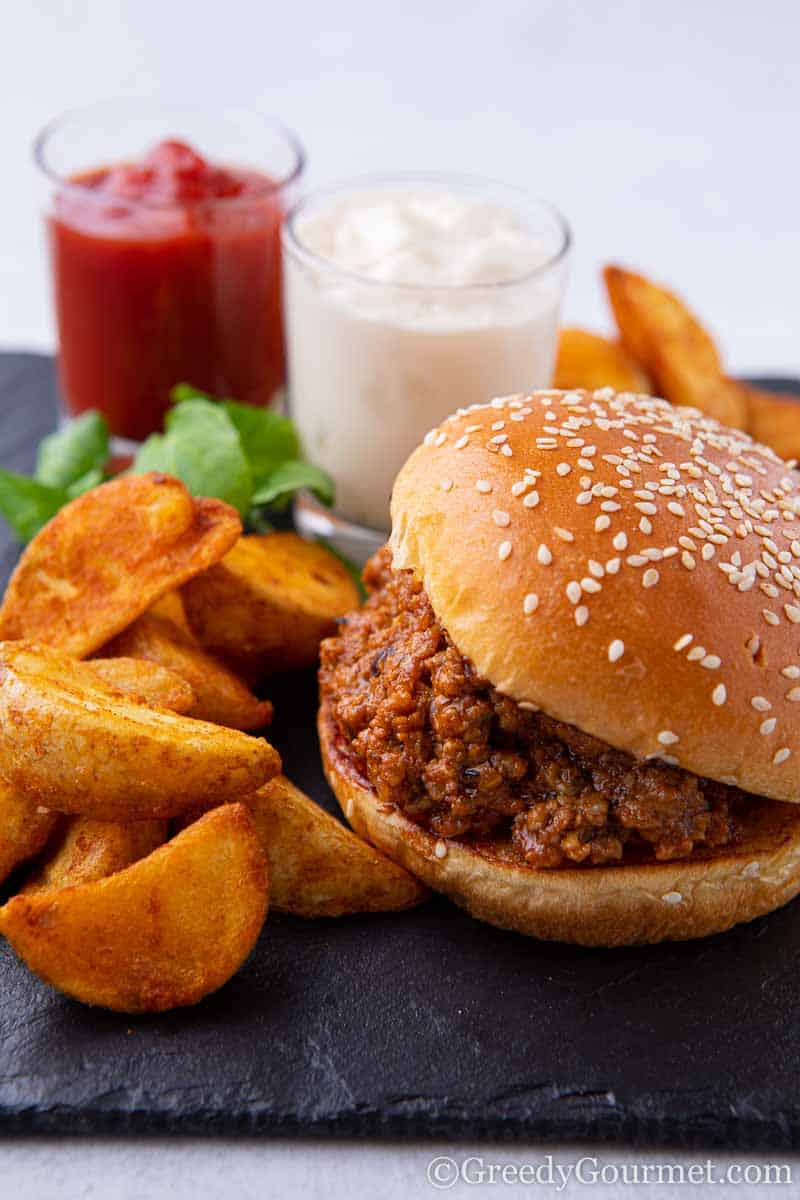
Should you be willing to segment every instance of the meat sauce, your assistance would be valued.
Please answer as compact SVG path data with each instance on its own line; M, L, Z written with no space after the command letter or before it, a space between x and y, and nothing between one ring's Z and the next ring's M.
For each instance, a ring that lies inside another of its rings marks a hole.
M569 725L522 706L495 690L456 649L434 615L424 590L409 571L392 571L389 550L384 548L367 566L364 579L371 594L363 610L348 617L339 636L323 643L320 683L336 724L358 766L383 803L392 804L435 836L468 839L507 839L519 857L536 868L612 863L633 858L675 859L732 842L736 836L735 812L746 797L739 791L658 761L640 761Z

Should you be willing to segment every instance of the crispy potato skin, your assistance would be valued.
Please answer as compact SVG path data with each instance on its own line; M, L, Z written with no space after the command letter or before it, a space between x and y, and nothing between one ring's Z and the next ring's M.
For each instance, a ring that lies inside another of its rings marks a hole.
M178 713L188 713L196 704L196 696L190 684L176 672L156 663L133 657L115 657L88 660L86 664L108 685L136 698L149 706L162 707Z
M251 731L265 728L271 721L273 713L271 702L259 700L232 670L200 646L192 634L160 612L151 611L142 615L129 627L104 647L102 653L109 656L120 655L160 665L186 680L194 696L194 701L186 711L193 717L243 731Z
M52 646L79 658L88 656L133 621L163 594L177 587L222 558L242 532L238 513L218 500L193 498L179 480L155 473L139 476L125 476L101 485L66 505L34 538L23 553L11 579L0 612L0 640L30 639Z
M725 376L719 352L711 336L677 296L640 275L615 266L609 266L603 271L607 292L624 347L644 368L653 379L657 392L674 404L694 407L727 425L743 430L747 424L747 406L740 386Z
M0 643L0 777L29 801L57 811L119 821L171 817L196 804L220 803L249 794L280 771L280 757L265 740L158 709L153 709L103 683L89 665L27 642Z
M322 546L304 541L294 533L276 533L242 537L220 563L183 587L182 594L188 620L202 645L243 669L247 678L312 666L317 660L320 640L334 632L336 619L360 603L357 589L345 566Z
M652 384L648 376L621 343L578 328L563 328L560 333L557 358L552 386L561 389L585 388L591 390L609 386L618 391L630 391L649 394Z
M38 978L79 1001L127 1013L158 1012L194 1004L223 985L238 970L254 946L267 913L268 879L265 857L248 808L239 804L219 807L139 862L103 880L49 891L15 896L0 911L0 930Z
M279 776L245 801L253 814L255 825L269 860L271 899L272 908L308 918L333 917L356 913L398 911L417 906L429 896L428 890L413 876L341 824L283 776Z
M16 866L37 854L42 850L62 818L58 813L41 808L24 797L6 783L0 781L0 882L4 881Z
M748 431L754 439L769 446L784 460L800 460L800 396L782 395L743 385L742 390L747 404L748 420Z
M82 817L66 818L63 833L54 839L21 889L20 894L54 890L64 887L93 882L114 874L146 856L167 840L169 830L168 821L140 821L125 823L99 821Z

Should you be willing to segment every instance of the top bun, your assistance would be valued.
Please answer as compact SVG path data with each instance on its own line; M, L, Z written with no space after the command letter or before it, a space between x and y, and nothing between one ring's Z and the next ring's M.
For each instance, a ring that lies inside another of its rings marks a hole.
M648 396L602 391L541 391L459 411L428 435L397 476L392 501L394 567L414 571L454 644L497 689L640 758L657 757L705 777L779 800L800 801L800 475L768 449L698 413Z

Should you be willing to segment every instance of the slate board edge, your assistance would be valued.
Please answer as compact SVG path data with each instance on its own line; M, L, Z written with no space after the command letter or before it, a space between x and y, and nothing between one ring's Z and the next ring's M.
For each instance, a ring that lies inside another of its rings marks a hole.
M460 1143L473 1141L558 1144L587 1141L593 1144L704 1150L797 1151L800 1147L800 1115L797 1111L773 1113L767 1118L731 1116L723 1121L713 1112L692 1117L690 1126L684 1117L675 1113L645 1117L617 1108L565 1114L547 1106L541 1111L512 1112L502 1119L475 1109L444 1111L437 1100L428 1112L426 1103L411 1102L409 1114L360 1109L336 1118L310 1121L301 1115L247 1110L221 1112L217 1109L201 1109L176 1116L151 1110L83 1107L5 1109L0 1115L0 1138L48 1136L205 1136L309 1139L327 1137L342 1139L368 1138L395 1141L424 1140Z

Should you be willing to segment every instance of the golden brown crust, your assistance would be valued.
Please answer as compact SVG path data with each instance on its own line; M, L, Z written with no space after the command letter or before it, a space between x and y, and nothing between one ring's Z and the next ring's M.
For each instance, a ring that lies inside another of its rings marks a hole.
M235 510L217 499L192 497L181 480L153 472L139 476L122 476L89 491L66 505L27 545L13 573L0 608L0 640L33 639L79 658L88 656L131 623L165 592L175 589L222 558L241 534L241 522Z
M545 870L535 870L503 856L503 847L474 847L455 841L439 841L397 811L379 808L374 791L359 774L336 730L326 703L322 703L318 724L325 774L354 830L419 878L484 921L531 936L592 946L612 946L696 938L716 933L774 910L800 892L800 809L776 802L755 801L745 822L743 840L735 847L692 859L642 865Z
M797 801L800 789L800 477L767 449L689 409L674 409L663 401L606 390L594 393L543 392L462 410L429 435L400 472L392 498L394 567L413 569L454 644L497 689L640 758L656 754L693 772L773 799Z

